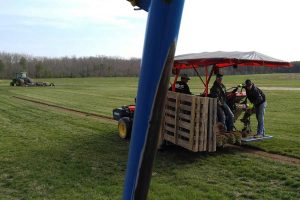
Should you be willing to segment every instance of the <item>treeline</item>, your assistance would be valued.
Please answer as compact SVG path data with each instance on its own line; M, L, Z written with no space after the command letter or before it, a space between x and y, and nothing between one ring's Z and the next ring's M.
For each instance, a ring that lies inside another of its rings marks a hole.
M26 71L31 78L54 78L71 77L69 78L78 77L106 77L129 76L138 76L140 69L140 59L135 58L127 59L122 58L118 57L98 56L92 57L65 57L57 58L35 57L27 55L16 54L6 53L0 52L0 78L4 79L7 78L12 78L18 72L22 71Z
M138 76L140 71L140 59L136 58L126 59L119 57L98 56L92 57L64 57L58 58L36 57L20 54L0 52L0 79L9 79L14 77L15 73L26 70L31 78L42 78L85 77L108 77L131 76ZM236 68L230 67L221 70L225 74L230 74L234 75L243 74L275 73L300 73L300 60L292 63L294 67L290 68L278 68L256 67L240 67ZM195 76L196 72L190 70L186 73ZM202 68L197 71L202 75L204 74L204 69Z

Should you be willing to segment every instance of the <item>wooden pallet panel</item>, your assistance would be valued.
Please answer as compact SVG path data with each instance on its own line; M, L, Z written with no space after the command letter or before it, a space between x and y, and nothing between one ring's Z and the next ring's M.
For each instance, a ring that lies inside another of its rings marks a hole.
M167 95L167 100L165 108L165 118L162 124L162 138L173 143L195 152L202 151L215 151L216 141L216 137L214 129L210 126L215 123L216 109L212 108L215 106L215 101L210 98L206 97L202 97L178 93L171 92L169 91Z

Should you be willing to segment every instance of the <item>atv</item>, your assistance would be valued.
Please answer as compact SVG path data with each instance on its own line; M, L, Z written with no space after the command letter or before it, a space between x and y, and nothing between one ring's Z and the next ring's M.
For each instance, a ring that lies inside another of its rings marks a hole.
M135 105L126 105L118 108L113 109L113 116L114 120L118 121L118 125L119 135L122 139L128 139L131 137L131 133L133 121L134 113L135 109Z

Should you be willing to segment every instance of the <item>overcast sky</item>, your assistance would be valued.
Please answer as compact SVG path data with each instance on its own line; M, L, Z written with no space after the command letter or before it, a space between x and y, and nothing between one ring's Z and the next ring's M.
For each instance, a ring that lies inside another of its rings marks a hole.
M23 53L35 56L47 56L51 57L70 56L94 56L98 55L117 56L126 58L135 57L141 57L146 26L147 15L146 11L134 11L130 3L125 0L0 0L0 51L15 53ZM182 20L177 46L176 55L186 53L209 51L257 51L279 59L290 61L300 60L300 55L299 0L190 0L186 0Z

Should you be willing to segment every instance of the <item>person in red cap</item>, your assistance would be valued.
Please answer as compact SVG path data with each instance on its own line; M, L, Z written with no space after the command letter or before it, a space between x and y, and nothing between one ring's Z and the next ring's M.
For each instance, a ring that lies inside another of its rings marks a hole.
M252 80L247 79L245 82L245 86L247 98L250 102L254 104L256 116L258 122L257 129L257 135L254 137L262 137L265 135L264 120L264 116L266 105L267 105L266 100L265 94L255 85L250 81Z
M225 131L233 131L234 127L234 115L233 113L227 104L226 99L226 88L222 82L223 75L219 73L217 74L216 75L216 79L211 89L210 90L210 96L214 98L217 98L217 113L218 121L222 123Z

